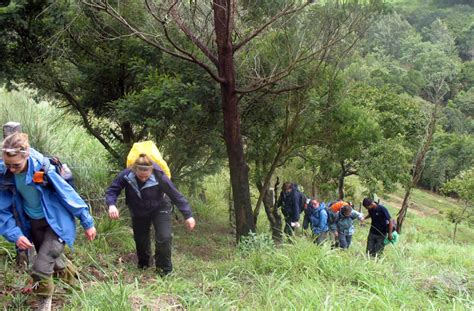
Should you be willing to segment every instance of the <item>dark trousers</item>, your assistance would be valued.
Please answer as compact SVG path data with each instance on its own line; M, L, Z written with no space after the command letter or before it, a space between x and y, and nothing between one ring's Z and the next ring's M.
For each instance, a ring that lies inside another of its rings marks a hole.
M32 241L35 247L37 254L33 261L32 272L33 277L37 280L50 277L55 271L63 270L65 266L62 256L64 249L64 243L51 228L45 219L36 220L30 219L31 227L31 233Z
M340 233L338 233L338 239L340 248L346 249L349 248L350 245L352 240L352 235Z
M150 231L151 225L153 225L155 234L155 264L158 270L161 270L161 272L168 273L172 271L171 253L172 241L172 227L171 208L164 211L157 211L146 217L132 217L132 225L138 260L138 267L142 268L150 266L151 257L152 253L151 248Z
M384 235L376 234L369 232L368 238L367 241L367 247L366 252L372 256L376 256L377 254L381 254L384 248L384 243L385 237Z
M328 232L326 231L327 232L322 232L316 235L314 235L314 241L317 245L321 245L322 244L326 241L328 236Z

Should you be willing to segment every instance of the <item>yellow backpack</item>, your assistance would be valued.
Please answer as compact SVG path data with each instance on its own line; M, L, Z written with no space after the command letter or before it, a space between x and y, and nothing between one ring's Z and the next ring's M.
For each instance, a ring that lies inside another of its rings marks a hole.
M127 167L131 167L140 154L145 154L151 158L155 163L159 165L165 174L171 179L171 175L170 170L166 162L163 158L160 152L157 147L153 141L144 141L140 142L134 143L127 157Z

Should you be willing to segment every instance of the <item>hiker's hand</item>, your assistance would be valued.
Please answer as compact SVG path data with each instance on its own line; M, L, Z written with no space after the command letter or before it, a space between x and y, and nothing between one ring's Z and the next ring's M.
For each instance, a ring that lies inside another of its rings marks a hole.
M118 219L119 217L119 212L116 206L114 205L110 205L109 208L109 217L112 219Z
M90 228L85 231L85 235L88 240L91 241L95 239L96 235L96 231L95 227L92 227Z
M334 236L337 240L338 236L338 231L335 231L334 234Z
M389 233L388 236L388 240L391 241L393 240L393 237L391 233Z
M17 247L22 250L25 250L33 248L33 244L24 236L21 236L16 242Z
M191 217L185 220L185 222L186 228L191 231L192 230L194 229L195 225L195 219L192 217Z

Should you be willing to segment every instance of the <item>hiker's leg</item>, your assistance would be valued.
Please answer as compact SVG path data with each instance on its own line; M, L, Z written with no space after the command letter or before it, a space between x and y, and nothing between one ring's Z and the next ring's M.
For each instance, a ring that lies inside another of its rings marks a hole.
M348 249L351 244L352 239L352 235L346 235L347 247Z
M374 255L376 254L381 255L384 249L384 244L385 236L381 235L378 235L374 237Z
M39 252L45 236L45 234L50 227L46 220L44 218L38 220L34 219L30 219L31 233L31 238L37 252Z
M367 239L367 244L366 253L367 253L372 256L375 256L375 244L374 235L371 233L369 233Z
M48 225L48 229L44 232L43 241L33 263L32 270L32 276L34 281L40 284L34 289L34 293L45 296L49 296L53 294L54 290L54 284L52 278L56 261L63 253L64 249L64 243Z
M160 207L160 211L153 218L153 223L155 234L155 261L156 267L159 272L163 274L168 274L172 272L172 262L171 258L172 246L172 230L171 207L169 203L169 207L167 206L163 211L163 207Z
M339 244L340 248L344 249L348 248L347 235L343 233L339 233L338 236Z
M319 234L316 240L316 242L319 246L320 245L326 241L327 237L327 232L323 232Z
M291 226L291 222L290 218L285 218L285 226L284 231L288 236L292 236L293 234L293 228Z
M136 251L138 259L138 268L145 268L150 266L151 252L150 229L152 220L151 217L132 217L132 224L134 239L136 247Z

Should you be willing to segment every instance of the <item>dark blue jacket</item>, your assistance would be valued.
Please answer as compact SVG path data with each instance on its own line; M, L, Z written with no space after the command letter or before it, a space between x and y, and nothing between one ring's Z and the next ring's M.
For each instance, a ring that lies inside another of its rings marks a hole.
M292 222L298 222L299 220L301 206L304 204L303 197L302 193L297 190L293 189L291 192L287 193L285 191L281 191L277 206L282 208L282 212L286 219Z
M378 206L372 209L368 209L368 215L370 216L371 220L371 224L370 233L376 235L384 235L388 233L389 225L389 224L391 217L387 209L383 206L379 204L376 205Z
M169 204L166 201L165 194L170 198L172 203L178 208L183 215L185 219L192 217L191 209L188 202L184 196L179 192L175 186L158 165L154 164L153 174L150 177L140 189L136 179L135 174L132 170L128 168L119 173L106 191L106 203L108 206L116 204L118 197L123 189L125 189L126 204L130 210L132 216L137 217L144 217L162 209L169 208Z
M94 222L89 212L88 206L77 193L56 171L53 165L50 166L47 175L49 185L47 186L36 184L32 181L34 172L43 168L43 155L30 148L30 155L28 159L28 167L26 175L25 183L34 187L40 192L41 198L41 205L47 222L52 229L68 246L72 247L76 236L76 226L74 217L78 218L83 228L88 229L94 226ZM4 236L9 242L15 243L19 237L23 235L30 239L30 225L23 208L23 200L20 194L16 190L14 178L13 174L5 167L4 163L0 159L0 235Z

